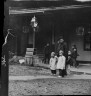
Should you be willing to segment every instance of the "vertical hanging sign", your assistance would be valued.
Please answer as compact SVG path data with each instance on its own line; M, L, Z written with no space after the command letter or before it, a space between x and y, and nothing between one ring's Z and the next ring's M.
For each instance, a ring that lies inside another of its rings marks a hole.
M8 96L8 65L9 57L8 48L8 44L7 43L3 45L2 48L2 57L1 61L2 59L1 66L1 96Z

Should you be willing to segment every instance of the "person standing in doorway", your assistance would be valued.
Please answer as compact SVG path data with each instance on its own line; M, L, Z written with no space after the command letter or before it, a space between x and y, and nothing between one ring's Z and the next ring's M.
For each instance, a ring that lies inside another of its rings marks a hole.
M60 37L56 44L55 49L56 55L59 56L59 51L62 50L63 52L63 56L67 57L66 58L66 62L68 58L68 52L67 43L64 41L63 36L60 36ZM66 66L65 67L64 71L65 75L67 75ZM66 64L67 66L67 63Z
M44 59L44 63L49 63L50 55L50 46L48 42L44 49L44 53L45 55Z

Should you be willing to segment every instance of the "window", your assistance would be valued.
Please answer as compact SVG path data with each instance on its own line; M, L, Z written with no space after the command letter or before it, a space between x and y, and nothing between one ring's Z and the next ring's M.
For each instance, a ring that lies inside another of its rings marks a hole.
M91 51L91 32L84 35L84 50L87 51Z

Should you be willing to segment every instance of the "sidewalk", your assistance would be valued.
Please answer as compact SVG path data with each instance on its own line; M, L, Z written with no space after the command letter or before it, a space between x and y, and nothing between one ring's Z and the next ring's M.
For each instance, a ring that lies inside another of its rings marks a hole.
M69 69L73 72L77 72L85 74L91 75L91 64L79 64L78 68L75 68L73 67ZM38 66L49 69L49 64L45 64L41 63L39 64L34 65L37 66Z
M17 81L15 80L24 81L28 80L41 79L45 79L49 78L62 79L91 79L91 75L86 75L82 74L84 75L73 75L71 76L69 75L62 78L63 77L53 76L49 75L51 76L43 76L45 75L37 76L9 76L9 80L12 81L12 80Z
M91 75L91 64L86 64L88 65L84 64L80 64L78 68L71 68L71 71L80 72L81 72L85 74Z
M78 74L71 75L68 75L63 78L59 78L62 79L91 79L91 64L80 64L78 68L71 68L71 70L70 68L71 72L82 73L80 76L80 74L76 75ZM56 76L51 76L53 75L48 76L40 75L42 76L37 75L39 76L9 76L9 80L11 81L12 80L23 80L23 81L36 79L40 79L49 78L53 78L57 79L60 77ZM41 64L37 64L33 66L40 66L40 67L49 69L49 65L47 64L43 64L39 63Z

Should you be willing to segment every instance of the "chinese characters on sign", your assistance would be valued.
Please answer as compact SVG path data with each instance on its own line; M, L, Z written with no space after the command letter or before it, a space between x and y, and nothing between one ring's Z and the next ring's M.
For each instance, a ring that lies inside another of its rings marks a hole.
M2 56L2 65L6 67L6 65L5 54L3 58Z

